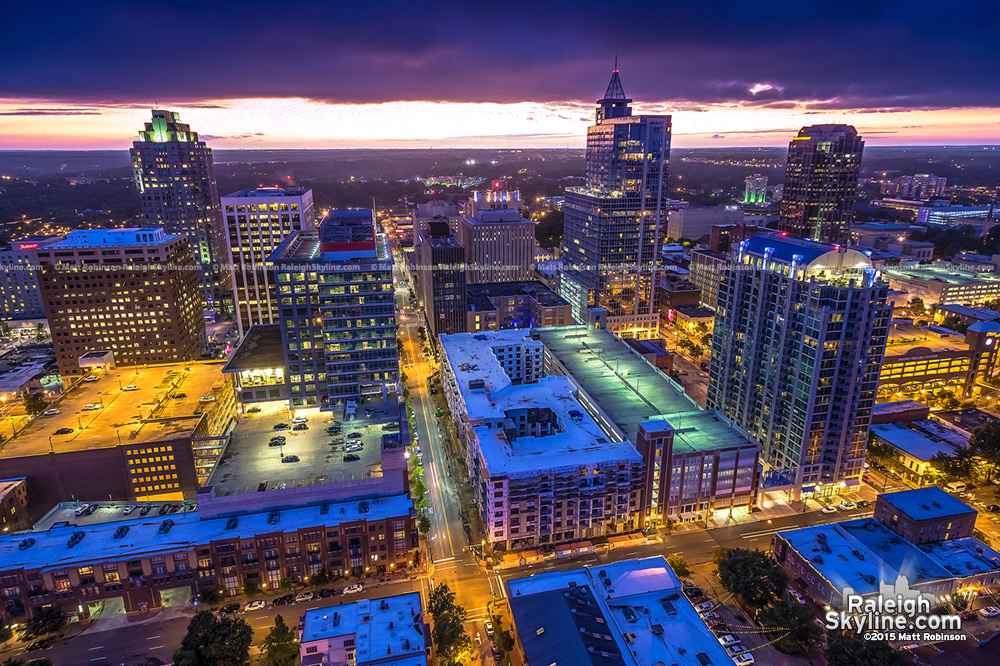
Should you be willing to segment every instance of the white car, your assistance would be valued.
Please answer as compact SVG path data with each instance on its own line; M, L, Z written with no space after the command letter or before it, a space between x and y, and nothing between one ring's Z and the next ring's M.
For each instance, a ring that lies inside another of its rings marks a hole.
M796 590L790 589L789 592L790 596L794 598L799 604L806 604L807 602L803 595Z
M978 611L980 615L984 617L991 618L995 617L1000 616L1000 608L993 606L988 606L983 608Z
M100 378L95 375L89 375L83 379L84 382L95 382L99 380L99 379Z
M857 508L857 504L851 501L846 501L841 504L838 508L843 511L848 511Z
M739 644L743 641L736 636L732 634L726 634L718 637L719 643L724 647L734 646Z
M134 505L130 505L125 507L123 511L123 515L128 515L132 513L137 507Z
M754 666L755 662L754 656L750 652L745 652L733 656L732 658L736 666Z
M208 395L210 396L204 396L198 400L200 401L198 402L211 402L216 400L215 396Z
M94 403L90 403L92 404L87 404L83 409L83 411L87 411L100 410L102 407L102 405Z
M731 657L735 657L735 656L744 652L746 648L740 644L732 645L725 648L727 654Z
M824 506L821 511L825 514L829 514L836 513L837 511L836 507L832 506Z
M297 603L311 601L315 596L312 591L307 591L296 595L294 601Z
M353 584L344 588L343 594L351 594L360 593L363 589L363 585L359 583L357 584Z
M83 504L79 506L74 510L74 515L79 517L85 513L90 506L87 504Z
M256 600L249 603L245 606L245 611L248 612L254 611L262 609L266 607L266 600Z
M124 387L122 390L128 392L136 391L140 388L138 386L133 384L134 385L129 385Z
M704 602L695 606L695 610L701 615L711 611L715 608L715 604L712 602Z
M46 416L50 416L55 415L59 413L59 409L55 408L51 408L42 412L42 415Z
M293 425L294 424L307 423L308 419L304 416L295 416L292 420Z

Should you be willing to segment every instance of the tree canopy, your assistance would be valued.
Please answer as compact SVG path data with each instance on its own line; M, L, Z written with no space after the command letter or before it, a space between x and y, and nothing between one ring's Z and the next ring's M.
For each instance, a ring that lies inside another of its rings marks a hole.
M720 581L723 587L731 593L739 596L744 602L753 607L760 608L780 597L787 584L787 576L780 566L766 554L757 550L737 549L729 549L723 554L718 563Z
M249 650L253 637L253 630L243 619L219 618L210 611L200 611L192 618L180 647L173 655L174 666L246 666L249 662Z

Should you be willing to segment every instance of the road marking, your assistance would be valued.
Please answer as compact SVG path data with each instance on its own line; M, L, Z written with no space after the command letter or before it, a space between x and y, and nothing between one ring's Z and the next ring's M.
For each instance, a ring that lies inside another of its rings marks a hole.
M268 616L258 616L253 619L267 619Z
M157 636L147 637L146 640L152 640L157 639L161 637L160 635L155 635Z
M158 645L160 646L154 646L149 649L152 650L162 649L166 646L162 645Z
M92 651L97 650L104 649L105 646L97 646L95 647L90 648L87 650Z
M102 657L100 657L96 658L90 659L91 662L100 661L104 660L106 658Z

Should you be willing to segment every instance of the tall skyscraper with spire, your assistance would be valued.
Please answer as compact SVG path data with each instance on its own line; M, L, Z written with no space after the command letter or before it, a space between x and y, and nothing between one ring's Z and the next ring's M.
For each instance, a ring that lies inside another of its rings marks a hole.
M587 130L585 186L566 189L563 253L564 269L561 281L561 294L572 304L574 319L586 324L594 307L607 310L607 327L620 336L647 339L657 336L658 316L655 297L658 274L658 260L662 245L661 221L665 223L671 124L671 116L632 115L631 101L624 92L616 62L605 96L597 101L596 123Z
M147 122L130 152L136 184L141 198L141 220L144 227L162 227L167 234L180 234L187 238L197 266L203 302L213 304L216 293L226 293L230 290L229 270L220 270L219 258L225 255L225 236L214 173L212 151L187 124L181 122L177 112L153 108L151 122Z
M847 240L848 230L853 219L853 206L856 199L864 143L854 126L827 124L803 127L789 145L779 222L779 229L795 237L830 243L841 243Z

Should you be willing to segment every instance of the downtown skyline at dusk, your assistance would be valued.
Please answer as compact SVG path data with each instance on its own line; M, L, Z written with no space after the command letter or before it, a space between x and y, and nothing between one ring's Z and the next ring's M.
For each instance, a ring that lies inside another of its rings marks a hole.
M642 113L672 114L677 147L780 146L802 124L845 122L859 127L871 145L993 144L1000 140L997 8L988 6L942 15L934 3L883 2L802 8L790 2L711 9L651 3L629 6L630 18L609 22L600 4L553 3L537 8L522 4L477 9L390 3L363 8L307 4L277 13L264 3L247 3L237 12L215 8L105 3L93 10L67 4L50 19L27 4L10 9L11 24L22 28L5 35L0 76L0 144L9 149L122 149L132 139L123 129L136 126L153 106L179 109L219 148L467 148L582 147L589 111L617 57L624 82Z

